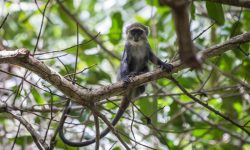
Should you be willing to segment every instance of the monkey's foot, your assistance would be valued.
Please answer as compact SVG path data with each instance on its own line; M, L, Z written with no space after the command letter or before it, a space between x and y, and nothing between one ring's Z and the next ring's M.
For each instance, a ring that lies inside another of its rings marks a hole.
M126 76L121 79L124 83L124 86L127 86L128 83L132 81L131 80L130 77L134 77L143 73L145 72L130 72L129 75Z
M133 72L129 73L128 77L134 77L141 74L140 72Z
M164 71L165 71L169 73L173 70L173 65L171 64L165 63L160 66Z
M126 76L121 79L124 83L123 84L124 87L127 87L129 82L131 82L131 79L130 81L129 76Z

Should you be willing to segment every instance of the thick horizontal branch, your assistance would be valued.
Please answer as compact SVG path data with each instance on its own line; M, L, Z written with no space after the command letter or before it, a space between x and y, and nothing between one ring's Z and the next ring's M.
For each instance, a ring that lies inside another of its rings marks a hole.
M169 75L168 73L163 71L159 69L131 78L131 82L125 86L123 82L119 82L106 86L101 87L97 89L89 90L84 89L79 86L73 84L58 73L54 71L54 70L47 66L42 62L34 58L33 56L29 55L29 51L25 49L18 49L14 51L0 51L0 64L5 63L14 64L25 68L35 73L45 80L49 82L72 100L83 105L88 105L89 102L98 101L112 96L117 95L123 92L128 88L133 88L145 83L162 78ZM231 49L237 48L240 44L245 43L250 41L250 33L245 33L232 38L225 42L211 47L198 53L199 57L200 55L202 59L207 59L207 58L219 55ZM173 63L174 68L172 72L173 73L188 67L184 64L179 61Z
M22 49L18 49L14 51L0 51L0 63L5 63L17 65L25 68L33 72L45 80L50 83L67 96L71 99L82 103L86 102L85 97L87 100L88 91L76 85L74 85L69 81L58 73L42 62L36 59L32 56L30 55L28 50L23 48Z
M250 8L250 1L248 0L194 0L197 1L210 1L211 2L224 4L229 5L235 6L239 7Z

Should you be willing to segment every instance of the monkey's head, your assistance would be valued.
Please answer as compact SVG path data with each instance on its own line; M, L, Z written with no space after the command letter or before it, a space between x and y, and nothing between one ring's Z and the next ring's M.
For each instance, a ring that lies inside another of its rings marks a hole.
M147 41L147 37L149 33L148 27L145 26L139 23L134 23L130 25L126 28L126 34L128 42L130 42L132 44L136 44L143 43Z

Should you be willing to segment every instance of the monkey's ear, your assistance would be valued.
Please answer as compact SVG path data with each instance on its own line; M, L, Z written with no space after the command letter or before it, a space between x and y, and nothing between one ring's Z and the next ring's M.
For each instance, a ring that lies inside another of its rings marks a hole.
M126 35L128 34L129 30L129 29L131 25L129 26L127 26L125 31Z

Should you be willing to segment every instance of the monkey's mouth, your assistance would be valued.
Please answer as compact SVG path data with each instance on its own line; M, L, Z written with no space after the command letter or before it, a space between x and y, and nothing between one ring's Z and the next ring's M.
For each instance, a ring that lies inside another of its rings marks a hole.
M138 42L139 40L139 38L134 38L134 42Z

